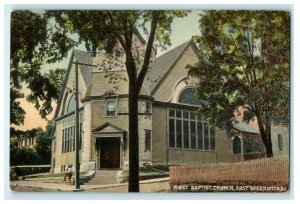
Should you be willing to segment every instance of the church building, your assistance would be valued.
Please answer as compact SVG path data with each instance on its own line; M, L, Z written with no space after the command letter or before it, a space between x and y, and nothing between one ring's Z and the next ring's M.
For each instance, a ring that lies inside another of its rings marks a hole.
M197 165L205 163L228 162L234 162L232 140L225 132L215 127L205 124L203 117L195 114L197 107L197 98L192 94L197 80L189 78L186 66L189 64L193 65L199 61L196 44L192 40L182 44L158 57L153 54L151 63L139 96L139 116L138 120L139 128L139 149L140 167L146 164L159 165ZM129 143L128 120L128 87L127 72L123 66L109 70L88 65L98 65L102 59L100 55L93 57L90 53L74 49L67 69L60 101L55 114L55 127L52 137L52 172L56 173L64 171L65 165L75 164L75 97L71 91L74 86L75 78L75 61L79 61L79 91L80 141L80 171L96 171L100 169L128 169L129 159L128 147ZM119 80L113 82L114 75Z

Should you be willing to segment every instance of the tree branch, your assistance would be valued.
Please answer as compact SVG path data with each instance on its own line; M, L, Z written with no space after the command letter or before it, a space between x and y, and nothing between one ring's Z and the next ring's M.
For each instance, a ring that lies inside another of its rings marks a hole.
M160 13L162 11L153 11L153 18L151 23L151 27L150 34L148 40L145 54L143 63L142 68L138 76L137 83L137 88L139 92L140 90L142 85L146 74L149 66L150 58L152 50L153 44L157 26L158 24Z
M113 16L110 11L107 12L112 25L116 30L116 32L115 32L120 43L126 54L126 63L125 61L126 69L130 82L131 80L135 85L136 75L136 70L135 66L134 61L131 50L131 42L129 46L127 46L128 40L128 38L126 41L126 31L124 35L125 37L125 41L122 37L120 33L117 28L118 28Z
M111 22L111 24L114 28L115 30L116 28L115 34L116 34L119 41L121 45L125 51L126 53L126 44L120 33L117 31L119 30L117 25L115 21L113 16L112 15L110 11L107 11L107 13Z
M252 108L249 104L247 106L243 106L243 108L244 108L254 113L255 113L254 108L253 110L253 106Z

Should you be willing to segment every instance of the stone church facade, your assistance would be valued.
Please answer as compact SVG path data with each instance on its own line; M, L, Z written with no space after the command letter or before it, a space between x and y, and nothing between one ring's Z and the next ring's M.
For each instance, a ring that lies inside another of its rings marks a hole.
M188 76L186 65L198 63L197 48L193 41L189 41L156 58L154 54L139 97L139 154L141 166L148 162L154 165L196 165L205 163L226 162L233 162L232 140L222 131L218 128L206 125L203 118L195 114L197 107L197 101L193 95L194 81ZM75 66L73 62L77 61L86 65L79 65L79 91L80 139L80 171L86 171L104 169L128 169L128 139L130 135L128 131L128 84L126 71L123 67L106 72L96 67L92 67L87 65L99 64L100 56L92 57L88 52L74 50L70 59L64 82L64 88L55 115L55 127L52 138L52 172L57 173L63 171L65 166L69 164L75 164L75 98L71 91L75 80ZM121 80L112 83L109 72L116 74Z

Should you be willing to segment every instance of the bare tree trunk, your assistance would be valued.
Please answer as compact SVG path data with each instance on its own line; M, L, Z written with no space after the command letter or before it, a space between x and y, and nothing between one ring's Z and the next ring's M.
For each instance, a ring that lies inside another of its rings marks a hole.
M128 191L131 192L139 192L139 145L138 124L138 95L135 84L130 79L129 82L129 99L128 103L129 109L129 178Z
M262 140L266 150L266 156L269 157L273 157L273 153L271 139L271 129L270 122L268 117L266 117L266 126L264 129L263 121L260 114L260 111L258 111L258 113L256 115L258 122L259 129Z
M268 147L266 153L267 153L267 157L273 157L272 143L271 138L271 121L269 113L269 108L267 105L266 116L265 126L266 128L265 127L266 133L266 138L268 143Z

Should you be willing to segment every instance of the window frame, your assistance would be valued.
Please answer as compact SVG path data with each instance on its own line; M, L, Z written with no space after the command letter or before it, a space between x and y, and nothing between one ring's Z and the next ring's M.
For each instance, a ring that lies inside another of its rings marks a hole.
M172 108L168 108L168 115L167 113L168 121L168 148L170 149L202 151L216 151L216 128L213 126L207 125L208 134L206 138L204 136L204 128L205 124L204 122L204 118L201 116L194 115L194 111L181 109ZM187 135L184 131L184 123L188 122L188 141L185 141ZM181 147L177 144L178 135L182 135L181 136ZM181 131L179 134L176 132L180 129L176 127L180 122L181 120ZM211 138L211 133L213 128L214 130L214 138L212 142ZM173 122L172 127L173 125L174 130L170 132L170 125L171 121ZM208 143L208 149L205 149L205 138ZM172 133L172 140L174 143L171 147L170 143L171 135ZM192 139L196 143L192 146ZM185 144L185 142L189 144L188 147ZM187 119L186 112L188 112L188 117ZM202 143L201 145L199 144L200 140ZM200 129L201 133L198 133ZM193 137L191 136L193 131ZM194 128L192 132L192 127Z
M145 104L145 113L147 114L151 114L152 112L152 105L151 101L146 101Z
M105 116L108 117L116 117L117 115L117 100L115 99L107 99L105 103ZM114 115L108 115L108 103L110 102L114 102Z
M75 111L76 107L76 96L73 94L71 95L69 96L71 97L69 97L66 109L66 113L70 113ZM75 104L75 107L72 106L74 106Z
M152 130L146 129L144 129L145 133L145 144L144 151L147 152L147 151L151 152L151 146L152 148L151 142Z
M79 144L80 142L79 146L79 150L83 150L83 143L84 135L83 126L83 122L80 122L79 127Z
M278 148L279 152L283 151L283 138L282 134L277 134L277 138Z

